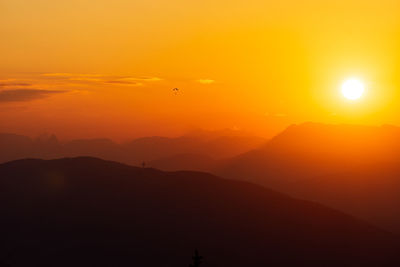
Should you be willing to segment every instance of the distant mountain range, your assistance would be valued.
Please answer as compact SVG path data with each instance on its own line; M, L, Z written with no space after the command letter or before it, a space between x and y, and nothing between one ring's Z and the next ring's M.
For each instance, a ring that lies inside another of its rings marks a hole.
M238 131L231 130L213 131L195 130L183 136L174 138L160 137L159 136L139 138L127 143L118 144L108 139L90 139L74 140L66 142L60 142L55 135L34 139L24 136L12 134L0 134L0 162L4 162L26 158L34 158L51 159L63 157L89 156L112 160L134 165L141 165L143 161L147 162L147 166L152 161L175 156L181 154L186 154L197 155L214 159L229 158L240 154L265 144L266 140L263 138L254 136Z
M226 161L216 167L212 166L207 170L223 176L254 182L303 199L313 200L357 216L387 229L400 233L400 168L400 128L391 126L373 127L349 125L328 125L312 123L306 123L299 125L293 125L272 139L263 147L243 154Z
M298 200L254 184L241 181L222 179L209 174L197 172L165 172L148 168L139 168L93 158L70 158L57 160L22 160L0 164L0 213L2 218L0 222L0 260L13 266L188 266L195 247L204 258L204 266L399 266L400 261L398 237L338 211L313 202Z
M345 212L383 228L400 234L400 156L400 128L392 126L377 127L350 125L332 125L313 123L306 123L289 127L269 141L237 131L194 131L184 136L176 138L154 137L139 138L128 143L118 144L106 139L84 140L76 140L63 143L53 136L33 140L27 137L12 135L0 135L0 162L24 158L37 158L50 159L63 157L92 156L139 166L144 160L147 166L169 171L184 170L192 170L209 172L220 176L253 182L298 198L315 201Z

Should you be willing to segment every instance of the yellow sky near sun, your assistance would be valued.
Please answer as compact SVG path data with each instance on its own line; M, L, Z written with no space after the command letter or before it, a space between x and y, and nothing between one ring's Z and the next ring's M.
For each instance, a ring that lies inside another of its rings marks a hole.
M289 124L309 121L375 124L399 124L400 87L400 2L395 0L281 1L241 0L237 1L217 0L188 1L168 0L58 0L0 0L0 85L0 90L34 89L64 91L47 95L39 94L12 101L9 96L0 102L0 131L34 134L46 131L67 137L109 136L118 139L147 134L177 134L194 127L213 128L240 128L262 135L270 136ZM359 77L366 85L366 94L358 103L348 104L340 95L340 84L350 77ZM176 87L181 89L177 96L171 90ZM20 87L20 83L31 84Z

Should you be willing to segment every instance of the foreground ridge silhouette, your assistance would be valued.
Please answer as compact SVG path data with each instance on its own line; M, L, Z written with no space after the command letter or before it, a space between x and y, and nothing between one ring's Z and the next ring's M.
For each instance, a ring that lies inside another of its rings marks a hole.
M203 257L199 255L199 253L197 249L195 249L195 252L193 258L192 256L193 264L190 264L189 267L199 267L202 262L203 258Z
M220 178L206 173L186 171L174 172L165 172L150 168L140 168L92 158L83 157L47 161L30 159L0 164L0 251L9 251L13 243L19 248L12 258L12 266L70 267L105 266L190 266L206 265L195 251L193 262L188 262L188 256L199 246L206 254L211 266L289 266L328 267L351 266L376 267L400 267L400 241L398 237L345 214L318 204L293 198L251 183Z

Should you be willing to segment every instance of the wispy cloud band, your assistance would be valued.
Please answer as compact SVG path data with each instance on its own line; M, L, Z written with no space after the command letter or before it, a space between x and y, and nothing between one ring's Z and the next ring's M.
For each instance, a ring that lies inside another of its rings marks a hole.
M114 84L114 85L129 86L141 86L146 84L144 83L161 81L162 79L158 77L144 77L122 76L111 76L99 74L88 74L58 73L45 73L41 76L49 79L66 80L75 82L88 83L92 83L109 85Z
M215 83L215 80L211 79L198 79L197 82L202 84L206 84L204 85Z
M1 90L0 93L0 103L15 102L22 102L31 101L33 100L45 98L55 94L58 94L68 92L66 91L47 90L37 89L13 89L11 90Z

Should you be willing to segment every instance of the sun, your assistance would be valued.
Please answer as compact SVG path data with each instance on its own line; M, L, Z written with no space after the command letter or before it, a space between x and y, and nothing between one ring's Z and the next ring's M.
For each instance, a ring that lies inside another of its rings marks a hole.
M357 79L348 79L350 80L346 80L342 85L342 87L341 91L343 95L346 99L352 100L356 100L362 97L363 94L365 90L364 84L359 80Z

